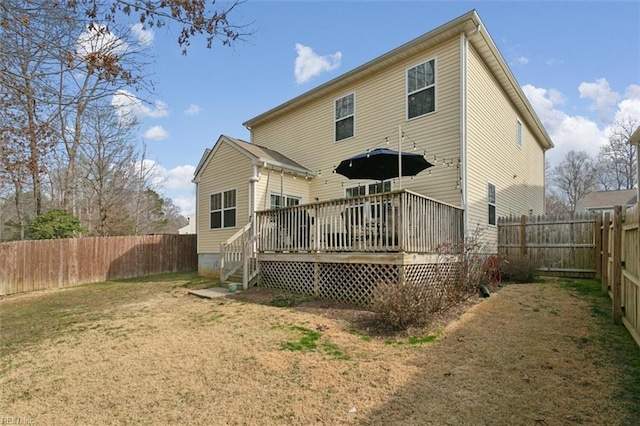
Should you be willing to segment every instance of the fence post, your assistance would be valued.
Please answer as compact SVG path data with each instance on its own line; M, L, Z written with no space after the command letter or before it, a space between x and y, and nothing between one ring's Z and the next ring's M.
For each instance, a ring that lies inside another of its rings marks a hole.
M248 290L249 263L250 262L249 255L250 250L248 246L251 241L245 238L242 242L242 253L243 269L243 273L242 284L243 290Z
M622 244L622 206L614 206L613 229L613 245L612 249L613 263L611 282L611 286L613 295L613 322L618 325L622 323L621 289L622 267L622 260L621 256Z
M595 242L595 252L596 274L596 279L602 279L602 257L601 253L602 249L602 216L600 213L595 216L594 230Z
M523 259L525 257L527 253L526 242L526 216L522 214L520 224L520 255Z
M602 265L602 276L601 280L602 288L602 294L607 296L609 289L609 248L610 238L609 234L611 221L610 217L610 213L607 212L604 217L602 232L602 239L603 243L602 252L602 257L601 261Z

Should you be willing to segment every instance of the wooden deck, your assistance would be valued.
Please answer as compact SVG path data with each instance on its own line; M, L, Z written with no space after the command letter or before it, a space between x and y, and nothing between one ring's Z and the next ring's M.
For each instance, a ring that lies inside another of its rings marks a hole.
M254 220L221 246L221 280L241 270L245 289L255 277L263 286L353 303L366 306L377 284L404 281L422 282L426 285L437 285L457 273L464 234L463 209L405 190L376 195L334 200L265 211L256 212Z

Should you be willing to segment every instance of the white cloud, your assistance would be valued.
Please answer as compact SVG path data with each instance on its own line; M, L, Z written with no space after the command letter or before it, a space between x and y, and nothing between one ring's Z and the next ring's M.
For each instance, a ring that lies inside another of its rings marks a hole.
M580 94L580 98L586 98L591 100L590 110L597 112L601 121L605 123L609 121L611 116L612 110L620 98L619 94L611 89L608 81L604 78L600 78L593 83L582 82L578 88Z
M199 105L195 104L191 104L184 112L184 114L191 116L192 115L197 115L200 111L201 109Z
M174 168L168 171L166 180L165 185L167 188L185 190L190 190L195 188L193 183L191 182L194 176L195 167L191 165L182 165Z
M137 23L131 26L131 30L135 36L139 45L146 47L149 47L153 45L155 34L152 30L144 28L143 24Z
M195 212L195 195L189 198L185 197L173 197L172 200L177 207L178 207L180 211L183 216L187 217Z
M522 56L518 58L517 61L520 65L525 65L529 63L529 59L527 57L523 56Z
M116 54L120 55L126 52L129 48L128 44L111 32L106 26L97 24L89 24L84 31L80 34L76 43L75 53L81 57L85 57L89 54L98 52Z
M168 109L166 104L160 100L156 100L152 106L151 106L144 102L133 94L125 90L122 89L117 91L115 95L112 98L111 104L115 109L121 120L131 123L135 122L147 117L152 118L168 117Z
M552 66L564 64L564 61L560 59L552 58L550 58L546 60L546 64L549 66Z
M611 119L604 128L600 128L596 122L586 117L577 115L571 116L556 107L565 102L564 96L555 89L538 88L531 85L521 87L546 129L555 145L555 148L548 152L548 157L552 164L557 164L569 150L583 150L594 156L597 154L601 145L607 143L611 128ZM614 121L629 118L640 120L640 85L631 85L626 89L624 97L615 107ZM598 94L605 95L607 91L602 89L608 87L608 83L604 86L601 82L599 88L581 85L585 93L590 93L599 99Z
M603 133L598 127L596 123L582 116L570 116L555 107L564 102L564 98L560 92L554 89L537 88L531 85L524 85L522 89L539 117L555 146L547 155L552 163L558 163L569 150L583 150L592 155L597 154L600 146L607 141Z
M144 137L148 139L163 140L168 138L169 137L168 133L162 126L158 125L157 125L150 128L145 132Z
M324 72L333 70L340 66L342 55L339 51L333 54L322 56L317 55L312 48L296 42L295 49L296 47L297 56L295 62L294 73L297 83L300 84L304 83Z

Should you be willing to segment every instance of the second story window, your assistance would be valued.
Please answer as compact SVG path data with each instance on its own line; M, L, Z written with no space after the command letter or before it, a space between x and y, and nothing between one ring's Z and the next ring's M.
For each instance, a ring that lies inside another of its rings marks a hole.
M354 136L354 126L355 98L354 92L335 101L335 142Z
M428 61L407 70L407 117L409 119L430 113L435 111L435 83L436 79L435 70L435 59Z

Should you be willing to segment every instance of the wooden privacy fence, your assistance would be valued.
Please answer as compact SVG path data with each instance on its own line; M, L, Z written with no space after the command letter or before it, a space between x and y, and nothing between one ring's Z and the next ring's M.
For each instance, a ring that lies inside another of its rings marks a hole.
M197 270L197 258L196 235L173 235L160 235L112 237L93 237L70 239L23 241L0 244L0 295L66 287L87 283L165 273Z
M603 294L609 294L612 299L613 322L624 325L640 346L640 238L639 234L640 210L637 205L630 207L615 206L613 214L589 216L579 216L572 218L542 217L500 218L498 229L498 254L504 257L527 257L538 264L545 274L578 277L588 276L601 279Z
M616 324L624 324L638 344L640 345L640 288L640 237L639 233L640 211L637 204L632 207L625 208L618 206L614 208L613 214L607 213L599 227L602 233L603 245L601 255L602 272L601 277L603 294L609 294L613 301L613 319Z
M596 220L594 216L589 214L585 214L572 217L528 216L500 218L498 224L498 252L500 256L512 258L519 257L527 257L535 263L545 275L584 277L592 278L598 276L598 268L596 252L599 252L596 236Z

